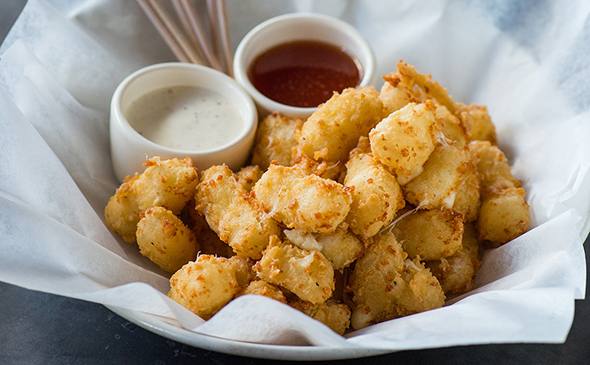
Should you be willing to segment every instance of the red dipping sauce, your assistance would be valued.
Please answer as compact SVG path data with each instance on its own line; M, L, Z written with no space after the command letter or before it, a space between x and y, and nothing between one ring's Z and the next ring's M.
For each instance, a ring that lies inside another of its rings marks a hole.
M287 105L299 107L315 107L329 99L334 91L339 92L346 88L358 86L361 76L361 72L357 63L352 57L341 49L328 43L316 41L295 41L276 46L266 51L257 57L251 65L248 71L249 77L256 89L270 99Z

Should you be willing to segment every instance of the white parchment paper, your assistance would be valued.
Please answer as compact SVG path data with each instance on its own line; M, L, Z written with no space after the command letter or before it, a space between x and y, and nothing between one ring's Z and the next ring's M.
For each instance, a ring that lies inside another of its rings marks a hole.
M487 103L496 124L502 148L507 151L517 177L524 181L536 228L512 242L485 254L475 290L439 309L386 322L340 337L321 324L286 306L263 297L247 296L236 299L206 323L163 295L168 289L168 279L131 246L121 243L103 226L102 209L117 186L111 167L108 137L108 105L115 86L129 73L145 65L174 59L134 1L96 0L91 1L31 0L0 49L0 280L24 287L147 313L196 332L238 340L280 344L308 344L337 347L359 346L394 350L496 342L563 342L573 319L574 299L584 298L586 266L582 244L590 229L590 5L584 1L367 1L228 1L234 46L256 23L284 12L315 11L343 18L357 27L376 51L379 75L391 71L400 57L442 82L458 101Z

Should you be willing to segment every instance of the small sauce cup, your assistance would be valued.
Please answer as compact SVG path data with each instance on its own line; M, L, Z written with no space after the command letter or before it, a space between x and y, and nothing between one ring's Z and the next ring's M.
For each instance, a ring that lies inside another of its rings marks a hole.
M315 111L316 107L299 107L283 104L273 100L262 94L252 83L249 77L249 68L256 58L261 54L275 46L294 41L318 41L334 45L342 49L357 61L362 75L358 86L367 86L373 82L375 67L375 57L370 47L354 27L336 18L317 14L301 13L295 13L272 18L260 24L251 30L241 41L235 53L233 68L235 80L254 98L261 116L276 111L284 115L295 117L305 118Z
M235 171L245 163L254 141L257 125L258 117L255 105L250 97L233 79L222 73L204 66L182 63L162 63L143 68L135 72L124 79L114 92L111 102L110 129L111 157L116 177L121 181L127 176L144 170L143 164L147 157L158 156L163 158L184 157L190 157L199 169L204 169L212 165L225 163ZM131 104L141 97L157 89L174 87L179 86L191 86L204 88L212 90L231 100L233 105L242 119L243 124L241 132L238 136L224 144L211 149L195 150L176 149L160 145L144 137L133 128L128 121L125 114Z

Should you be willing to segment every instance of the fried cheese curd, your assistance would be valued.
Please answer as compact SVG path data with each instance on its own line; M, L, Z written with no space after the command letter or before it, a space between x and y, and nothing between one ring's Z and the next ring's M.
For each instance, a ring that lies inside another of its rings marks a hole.
M261 205L267 214L289 228L293 228L308 232L328 233L334 231L344 220L349 212L352 199L349 189L332 180L322 178L316 175L306 173L306 171L296 166L290 167L271 165L254 186L253 191L255 198Z
M204 319L210 318L241 291L240 278L245 276L240 272L244 267L242 259L238 257L227 258L217 257L210 255L199 255L195 261L187 263L170 278L170 289L168 296L200 317Z
M385 110L385 114L388 115L398 110L411 103L417 103L419 101L413 94L410 88L403 83L401 77L396 73L395 73L384 76L385 81L380 91L379 97L383 104Z
M134 183L139 177L139 175L126 177L122 185L117 189L115 194L110 198L105 208L104 213L105 223L109 229L119 235L125 242L132 243L136 242L136 234L137 224L140 218L140 211L137 203L136 194L133 187Z
M344 166L340 162L336 162L316 161L304 155L296 157L293 161L292 167L294 167L303 171L309 175L311 174L316 175L325 179L328 179L336 181L340 181L342 174L344 170Z
M331 296L334 289L334 270L329 260L321 252L314 250L305 250L281 241L277 236L272 236L269 244L260 260L255 264L254 268L259 278L271 284L287 289L301 299L314 304L324 303Z
M209 226L204 216L199 213L195 208L195 203L193 198L187 204L181 213L181 218L186 225L190 228L198 239L199 252L202 254L207 254L224 257L228 258L235 255L231 247L221 240L218 236Z
M162 160L158 157L154 157L145 162L146 168L143 173L126 178L123 183L109 200L105 208L104 214L107 226L125 241L131 243L136 241L135 232L142 212L149 208L156 206L161 206L171 211L175 214L179 214L182 209L193 196L195 187L198 182L197 170L193 166L191 158Z
M444 87L432 79L430 75L421 74L412 66L403 61L399 61L396 72L383 76L385 82L380 92L380 98L388 115L410 103L418 103L430 100L437 104L459 120L464 134L467 141L482 140L496 144L496 131L486 107L478 104L464 104L455 102ZM448 125L453 129L460 133L456 126ZM449 139L453 137L449 134L445 133ZM453 132L450 128L447 132Z
M411 65L403 61L398 61L396 72L389 74L383 76L385 82L380 93L380 99L383 104L387 114L388 114L400 109L410 103L421 103L430 100L438 105L442 105L451 113L457 115L457 105L453 100L444 87L432 79L431 75L421 74Z
M438 145L424 166L423 172L403 187L404 193L407 201L416 206L423 208L432 208L443 207L452 208L457 194L462 183L465 178L465 174L469 167L470 158L466 150L458 148L452 145Z
M485 106L474 104L467 105L455 102L444 87L432 79L431 75L421 74L412 66L403 61L399 61L396 72L383 76L385 82L380 92L380 97L387 114L400 109L410 103L420 103L429 100L443 108L460 121L462 132L458 129L456 124L447 125L446 137L453 139L453 134L458 133L458 135L464 134L465 141L486 140L496 144L496 131Z
M256 275L254 271L254 261L248 258L243 257L235 255L229 258L231 263L236 271L236 279L240 287L243 288L247 287L252 281L256 279Z
M469 151L475 162L480 177L482 197L503 189L515 187L521 187L520 181L513 176L505 154L496 146L486 141L473 141L468 144Z
M168 296L206 320L239 295L263 295L295 308L339 333L395 318L441 307L445 300L473 289L483 249L501 245L528 231L531 218L522 183L513 176L506 157L497 145L496 129L485 106L456 103L444 87L402 60L394 73L384 76L385 83L379 94L372 88L345 89L324 103L305 121L273 113L260 122L251 163L235 173L224 165L210 167L199 175L189 159L149 160L143 173L127 177L105 208L105 224L127 242L137 242L140 252L172 275Z
M298 141L298 136L304 122L300 119L287 117L275 112L264 118L258 127L255 145L252 157L252 164L260 166L260 168L265 169L272 163L285 166L292 165L292 160L293 150L296 146Z
M460 148L465 147L468 141L468 137L467 136L461 120L451 113L449 112L447 108L441 105L437 105L435 111L435 118L440 134L438 138L443 140L444 143L452 144Z
M462 122L468 141L488 141L493 144L496 144L496 130L486 107L482 105L472 104L468 105L462 104L458 104L457 113Z
M469 155L469 161L464 166L463 177L455 195L452 210L462 214L466 222L472 222L476 220L478 216L481 202L480 195L480 180L475 161L471 155Z
M136 237L138 246L141 254L145 256L164 270L170 273L174 273L185 264L195 258L197 254L198 246L197 241L192 231L175 215L169 210L162 207L153 207L146 210L137 225Z
M374 157L396 175L399 183L403 186L421 173L424 165L435 148L436 142L437 127L434 114L435 109L433 103L421 104L411 103L392 113L381 121L370 131L369 135L371 150Z
M146 162L147 168L134 183L134 187L136 191L139 209L142 210L155 206L161 206L170 210L175 214L179 214L182 209L185 205L193 196L195 187L198 181L198 174L192 163L190 158L179 159L175 158L164 160L154 157Z
M352 205L346 221L350 224L350 230L364 239L374 236L385 226L391 223L397 211L405 206L405 202L402 191L395 176L389 172L386 168L375 159L370 151L369 141L367 137L360 137L358 146L351 151L349 160L346 164L346 174L344 178L344 185L352 189Z
M370 87L356 89L350 88L343 90L340 94L336 93L327 101L321 105L317 109L302 126L298 147L298 153L305 155L314 160L320 161L344 163L348 158L348 154L356 145L359 137L366 135L384 116L382 103L376 90Z
M525 199L525 190L522 188L517 188L513 187L494 192L483 198L477 223L480 240L487 241L493 247L499 246L525 233L530 228L530 216L529 207Z
M416 206L432 209L437 208L449 208L461 213L467 221L474 221L478 214L480 203L480 192L479 179L474 161L466 149L447 144L438 145L424 166L423 172L402 188L407 201Z
M380 161L385 164L391 161L396 162L390 165L398 177L398 181L403 184L403 188L406 200L417 206L429 208L444 207L451 208L462 214L469 221L476 220L479 208L479 181L476 168L469 154L465 148L467 139L459 119L449 112L445 106L439 105L435 107L430 126L435 126L428 134L423 127L422 149L423 155L416 154L420 159L412 159L413 152L421 146L420 142L416 139L403 138L406 145L397 151L400 145L396 144L396 149L392 149L391 139L383 135L389 134L397 138L401 136L399 129L391 126L401 127L405 121L411 124L418 120L416 115L409 114L404 118L396 118L396 115L414 108L417 104L408 104L385 119L370 133L372 151L381 157ZM398 152L408 155L410 158L403 159ZM386 122L389 118L393 124L388 128ZM389 132L378 133L380 127ZM405 168L400 168L400 161Z
M402 218L395 225L392 230L395 236L409 256L409 257L414 258L418 257L423 260L438 260L444 257L448 257L453 255L461 248L463 232L463 219L461 215L449 209L443 208L441 209L423 210L419 210Z
M350 324L350 320L351 312L349 307L345 304L330 300L324 303L318 304L314 304L300 300L289 302L289 305L298 310L304 313L310 317L321 322L330 328L335 332L341 335L343 335Z
M477 167L481 180L481 190L482 200L477 225L479 239L494 247L499 246L525 233L530 228L530 210L525 198L526 193L521 184L512 174L505 155L499 148L486 141L474 141L469 144L469 149L476 162Z
M254 280L248 284L248 286L238 295L255 295L264 296L273 299L282 303L287 304L287 300L285 296L279 288L263 280Z
M439 281L444 291L447 296L462 294L472 289L475 276L480 264L479 253L479 243L477 239L477 232L472 224L465 224L461 246L454 255L434 261L428 261L427 265Z
M208 224L221 240L229 245L237 255L257 260L262 256L262 252L267 245L270 236L280 234L279 228L276 223L260 209L254 199L243 190L233 172L225 165L217 165L203 171L201 180L198 185L195 199L197 211L204 215Z
M236 177L239 187L246 192L251 191L255 183L259 180L263 173L260 167L256 165L250 165L242 168L236 173Z
M397 317L441 307L444 303L445 296L439 282L431 273L418 259L410 260L407 254L391 232L385 231L372 238L374 242L366 249L364 256L358 259L351 275L349 285L352 292L353 305L351 323L354 329L364 328L369 325Z
M353 234L349 231L346 223L342 223L334 232L328 233L307 233L296 229L290 230L284 230L284 234L288 241L298 247L307 250L316 250L322 253L331 263L335 270L341 270L347 267L361 255L364 246L362 242Z

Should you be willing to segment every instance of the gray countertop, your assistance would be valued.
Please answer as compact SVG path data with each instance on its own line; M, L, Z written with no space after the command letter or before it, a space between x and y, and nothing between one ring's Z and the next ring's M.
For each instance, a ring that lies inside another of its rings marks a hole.
M269 363L274 362L230 356L190 347L158 336L138 327L99 305L53 295L30 291L0 282L0 364L98 364L111 363L142 364L195 363L234 364ZM407 351L366 359L345 361L342 363L400 364L413 363L459 364L464 363L493 364L497 363L573 364L590 362L590 301L576 301L576 311L574 323L566 343L561 345L525 344L470 346L429 350ZM1 0L0 5L0 40L2 40L24 5L25 0ZM590 257L586 252L587 262ZM586 248L590 240L586 240Z

